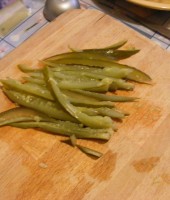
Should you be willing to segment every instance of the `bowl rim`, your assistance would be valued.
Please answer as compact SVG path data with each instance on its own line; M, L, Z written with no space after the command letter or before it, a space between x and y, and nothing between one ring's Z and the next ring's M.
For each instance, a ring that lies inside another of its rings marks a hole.
M165 10L169 11L170 9L170 3L155 2L151 1L153 0L148 1L144 0L126 0L129 2L139 5L149 8L155 9L158 10Z

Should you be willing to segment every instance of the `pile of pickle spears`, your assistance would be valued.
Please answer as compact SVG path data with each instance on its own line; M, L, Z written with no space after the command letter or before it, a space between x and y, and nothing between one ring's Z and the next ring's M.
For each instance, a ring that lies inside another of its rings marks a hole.
M129 58L140 51L136 49L129 49L124 50L120 49L127 41L121 41L113 45L98 49L82 49L84 50L70 48L71 51L53 56L40 61L44 66L41 68L32 68L21 64L17 67L26 74L19 81L11 78L1 79L2 89L4 93L10 100L16 104L16 107L0 113L0 126L11 126L25 129L34 128L49 132L54 134L58 134L68 136L72 145L76 147L85 153L97 157L101 157L102 153L92 149L77 144L77 139L86 139L109 140L113 133L117 130L116 125L116 120L121 120L128 114L116 107L114 102L132 102L137 100L137 97L123 96L117 96L114 92L118 90L123 90L130 91L134 89L135 82L142 83L149 83L151 80L150 76L136 68L119 63L118 61L124 59Z

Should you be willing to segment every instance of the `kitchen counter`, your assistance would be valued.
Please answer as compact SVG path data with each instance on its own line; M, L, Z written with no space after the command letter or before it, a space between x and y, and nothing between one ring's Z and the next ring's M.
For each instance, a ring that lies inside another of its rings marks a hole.
M144 8L128 3L124 0L120 1L112 0L103 1L97 0L99 1L89 0L80 0L81 9L96 9L101 11L109 15L125 24L140 33L146 37L159 44L161 47L170 51L170 36L168 40L168 38L164 36L160 33L162 28L166 28L170 27L170 12L161 11L157 11ZM20 23L12 31L5 35L0 38L0 59L15 49L31 36L49 23L43 16L43 11L45 0L39 1L30 1L26 0L24 1L30 15ZM156 24L156 29L151 26Z

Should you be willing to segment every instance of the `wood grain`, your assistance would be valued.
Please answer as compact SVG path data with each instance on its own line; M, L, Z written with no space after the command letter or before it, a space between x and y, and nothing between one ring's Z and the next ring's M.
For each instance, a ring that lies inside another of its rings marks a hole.
M40 59L62 52L68 51L68 45L77 48L82 48L103 47L111 44L119 40L128 39L128 43L125 47L133 46L141 50L138 54L121 62L138 67L153 77L153 85L146 85L136 84L135 91L123 94L132 96L136 96L140 97L140 102L120 104L119 107L129 112L130 116L120 123L118 132L114 134L110 141L104 144L101 144L94 141L79 141L83 144L100 150L104 152L104 156L97 160L93 160L76 149L60 142L66 138L60 136L56 136L33 130L24 130L8 127L0 127L0 200L68 200L152 200L170 200L170 191L170 125L170 55L154 43L112 18L98 11L90 10L75 10L66 12L41 30L10 54L0 61L0 78L10 77L17 78L21 76L21 74L15 65L22 63L29 63L35 67ZM14 106L0 91L1 106L0 104L0 112Z

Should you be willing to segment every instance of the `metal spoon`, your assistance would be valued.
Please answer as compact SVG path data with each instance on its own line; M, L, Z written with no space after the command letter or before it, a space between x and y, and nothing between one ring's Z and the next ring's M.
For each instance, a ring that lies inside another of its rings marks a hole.
M80 5L78 0L46 0L45 6L43 12L45 18L49 21L51 21L57 17L57 16L70 9L80 8Z

